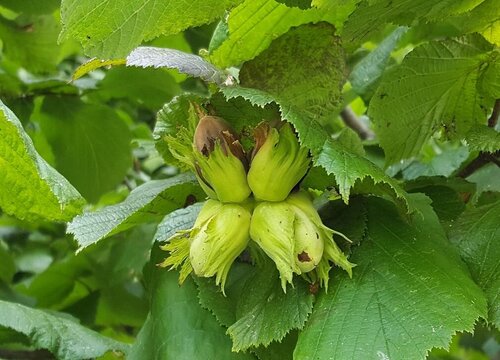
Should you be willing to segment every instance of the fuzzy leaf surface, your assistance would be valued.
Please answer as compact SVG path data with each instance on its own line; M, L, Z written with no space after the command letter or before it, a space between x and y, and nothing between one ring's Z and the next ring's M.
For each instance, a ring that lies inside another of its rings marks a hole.
M61 314L30 308L20 304L0 300L0 326L12 329L28 336L35 348L42 348L51 351L58 359L65 360L75 360L92 358L100 356L111 350L127 351L128 345L106 337L79 324L69 316Z
M32 141L25 132L19 120L12 111L0 101L0 166L1 170L0 183L0 206L2 210L21 219L32 220L43 219L55 221L62 221L69 220L80 211L85 201L78 192L67 180L48 164L36 151Z
M188 195L200 199L205 198L193 174L185 173L172 178L150 181L138 187L132 191L125 201L115 205L108 206L93 212L86 212L74 218L68 226L67 231L75 236L80 248L86 247L108 236L118 233L141 223L158 219L159 220L166 214L185 205Z
M444 128L447 136L453 138L464 136L473 125L486 121L486 113L481 106L482 102L481 96L476 89L484 65L488 60L492 47L478 35L452 40L436 41L419 46L406 56L402 63L384 77L370 103L369 114L373 119L380 142L386 154L386 164L392 164L402 159L410 158L418 154L422 147L437 130Z
M406 359L413 360L425 358L428 350L434 347L447 347L455 331L472 330L478 317L485 317L487 312L485 295L470 277L468 270L447 240L443 230L426 197L421 195L414 195L411 200L419 207L420 213L415 216L411 225L399 218L394 206L383 200L374 198L367 200L368 228L362 245L354 251L350 260L358 264L354 270L352 279L339 271L333 278L328 293L320 295L306 327L300 335L293 359L334 359L338 360L363 358Z
M347 73L343 49L340 43L340 38L335 35L335 27L325 22L315 24L305 24L292 29L285 34L274 40L267 49L255 58L242 66L239 76L240 82L243 87L261 89L271 94L283 103L292 104L307 114L308 118L324 122L337 110L341 102L341 90L346 78Z
M469 267L474 279L485 292L487 296L489 308L488 320L500 329L500 273L499 269L500 265L500 229L498 225L498 221L500 217L500 200L494 203L469 209L464 212L453 225L449 235L452 242L458 248L463 259Z
M145 41L151 40L161 35L168 35L175 34L189 27L201 25L210 22L223 15L225 10L238 4L242 0L196 0L188 2L177 0L157 2L158 1L128 0L63 0L61 6L61 13L63 28L60 38L74 38L81 43L87 55L105 59L125 57L132 50Z
M182 73L193 77L197 77L207 82L212 82L220 85L226 81L227 75L216 67L199 56L174 49L170 49L144 46L134 49L127 57L126 62L127 66L134 66L146 68L150 67L157 68L162 68L160 67L175 69Z
M273 0L247 0L232 10L227 21L227 27L228 37L222 44L212 51L209 57L210 61L221 68L238 65L247 60L252 59L267 48L273 40L284 34L293 27L308 23L316 23L320 21L326 21L338 27L352 10L354 6L353 1L317 1L316 7L303 10L296 7L289 7Z

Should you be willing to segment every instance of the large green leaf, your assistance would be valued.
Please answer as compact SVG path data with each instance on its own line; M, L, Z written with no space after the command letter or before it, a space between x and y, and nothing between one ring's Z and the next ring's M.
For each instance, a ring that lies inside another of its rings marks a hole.
M152 262L150 278L151 300L151 312L139 334L130 354L127 358L131 360L144 359L171 360L169 359L182 360L203 359L212 360L253 359L252 355L231 353L231 339L225 335L225 329L220 326L215 318L209 311L202 308L198 303L197 290L193 280L189 277L180 287L178 283L178 274L155 266ZM155 263L160 262L159 257L165 255L157 252L152 258Z
M437 41L419 46L406 56L402 63L384 77L370 103L369 114L373 119L380 142L385 151L387 164L391 164L418 154L422 147L436 131L443 128L449 137L462 137L474 124L487 121L481 97L476 89L481 72L489 57L489 51L493 48L479 36L470 36L462 39Z
M186 173L169 179L149 181L133 190L124 202L103 208L94 212L87 212L74 218L68 226L67 232L74 235L81 248L88 246L108 236L118 233L138 224L155 220L159 220L168 213L185 205L188 198L203 199L204 195L193 175Z
M228 36L226 40L212 51L209 57L210 61L220 67L228 67L232 65L238 65L245 61L253 58L268 47L272 41L293 27L312 22L327 21L338 27L352 10L354 5L352 1L317 1L316 7L304 10L294 7L290 7L272 0L248 0L232 10L227 21Z
M188 5L185 1L176 0L159 2L138 0L62 0L61 11L63 26L61 38L76 38L83 46L85 51L88 55L103 58L116 58L125 56L142 42L150 40L160 35L175 34L189 27L200 25L210 22L223 15L225 10L241 2L241 0L198 0L190 1Z
M453 15L462 13L477 5L477 1L463 0L445 0L437 2L433 0L416 0L409 2L405 0L375 0L371 1L358 1L360 4L345 23L342 36L351 50L361 43L365 41L382 29L388 23L394 23L402 25L412 25L421 21L425 23L432 20L443 20Z
M33 116L34 120L39 122L44 135L52 149L55 159L55 166L79 191L88 201L96 202L102 194L113 189L123 181L127 171L132 164L130 144L131 134L124 120L114 111L110 108L99 104L86 104L76 99L66 98L46 97L39 112Z
M45 16L22 18L16 21L9 21L0 16L0 38L3 43L3 52L6 57L27 69L36 72L53 71L60 60L64 49L57 44L57 37L60 30L60 25L52 15L45 15Z
M0 207L8 214L27 220L46 219L56 221L69 220L81 210L84 200L74 187L62 176L45 162L34 148L33 143L25 132L16 116L0 101L0 166L2 174L0 178Z
M0 326L12 329L28 336L35 348L49 349L58 359L65 360L73 360L93 358L100 356L109 351L116 350L124 352L128 349L127 345L103 336L79 324L67 315L39 310L34 309L18 304L0 300Z
M21 1L15 0L0 0L0 5L10 9L19 13L40 14L44 14L52 12L59 7L60 1L58 0L42 0L44 1L36 0L25 0Z
M335 27L325 22L317 24L306 24L292 29L272 42L269 48L252 60L244 64L240 71L239 78L242 86L264 90L279 99L282 103L293 104L295 108L300 108L309 118L324 122L330 119L341 103L341 90L346 78L346 68L343 49L340 44L340 40L335 34Z
M476 208L472 208L465 211L452 226L450 233L450 239L458 248L462 257L469 267L473 277L477 283L481 286L487 295L489 306L488 320L500 329L500 273L499 269L500 263L500 228L498 223L500 216L500 201Z
M334 359L338 360L365 358L392 359L424 359L427 351L434 347L447 347L455 331L471 331L477 318L486 316L486 300L483 292L471 279L467 269L446 239L444 232L430 206L427 198L421 195L413 195L413 202L419 204L420 213L415 216L411 225L400 219L394 207L386 201L374 198L367 200L368 218L368 227L365 239L352 256L352 261L359 265L354 269L352 279L340 272L334 277L328 293L320 295L306 327L300 335L295 352L295 359Z

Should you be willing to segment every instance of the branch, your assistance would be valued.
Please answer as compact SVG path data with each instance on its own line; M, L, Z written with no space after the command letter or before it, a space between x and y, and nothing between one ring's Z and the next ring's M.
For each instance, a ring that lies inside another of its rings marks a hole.
M495 102L492 113L489 119L488 120L488 126L492 128L494 128L496 125L497 124L500 113L500 99L497 99Z
M341 111L340 115L345 124L352 129L358 134L361 139L366 140L374 139L375 135L364 123L363 124L349 106L347 106Z
M51 360L55 359L53 355L48 351L46 350L22 351L10 350L0 349L0 359L13 360L23 359L28 360L32 359L41 360Z

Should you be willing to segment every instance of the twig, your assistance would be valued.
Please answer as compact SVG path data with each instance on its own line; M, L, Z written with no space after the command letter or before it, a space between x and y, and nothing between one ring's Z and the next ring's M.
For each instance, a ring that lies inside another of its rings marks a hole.
M0 358L8 360L21 360L19 359L28 360L32 359L41 360L51 360L55 359L51 353L46 350L22 351L8 350L0 349Z
M358 134L361 139L366 140L374 139L375 135L364 123L362 123L353 111L348 105L341 111L340 115L345 124L352 129Z
M500 115L500 99L497 99L495 102L492 113L489 119L488 120L488 126L492 128L493 128L496 126L498 119Z

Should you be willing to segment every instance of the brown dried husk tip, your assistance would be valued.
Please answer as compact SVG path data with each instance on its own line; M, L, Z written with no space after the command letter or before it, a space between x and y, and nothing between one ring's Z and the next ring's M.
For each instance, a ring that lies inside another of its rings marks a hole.
M245 155L245 153L237 135L230 125L222 118L214 116L205 116L200 119L194 135L194 145L199 152L208 157L210 153L214 150L215 144L219 142L223 152L227 157L229 149L233 155L241 160L245 167L245 169L248 169L248 161Z
M253 134L255 145L252 151L250 160L253 159L257 153L266 141L267 138L272 127L273 128L279 129L283 126L284 122L279 120L274 120L270 122L262 122L257 125L254 129Z

